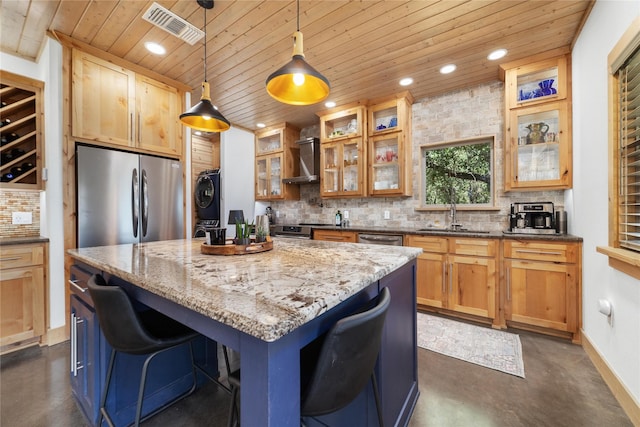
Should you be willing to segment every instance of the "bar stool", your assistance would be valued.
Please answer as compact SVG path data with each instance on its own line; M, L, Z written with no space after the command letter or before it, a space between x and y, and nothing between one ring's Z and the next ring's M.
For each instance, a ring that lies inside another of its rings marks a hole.
M379 352L386 313L390 304L390 290L383 288L374 306L341 319L322 337L311 343L301 351L301 400L300 409L301 417L311 417L321 424L325 424L313 417L329 414L344 408L360 394L370 380L372 384L379 426L384 426L375 369ZM229 381L232 386L232 400L229 414L228 427L240 425L239 418L238 397L241 381L240 369L229 374ZM307 373L311 374L305 379Z
M196 366L194 362L192 340L200 334L154 310L147 310L143 312L136 312L131 301L125 291L121 287L107 284L101 275L93 275L88 282L88 288L95 307L96 312L102 332L112 348L109 363L106 380L101 397L99 427L104 417L111 427L113 422L106 409L106 402L116 358L118 352L136 355L147 355L142 370L138 394L134 426L138 426L140 422L146 420L174 403L191 394L196 389ZM154 357L163 352L189 342L189 348L193 374L193 384L191 388L171 401L141 419L141 415L147 372L150 363Z

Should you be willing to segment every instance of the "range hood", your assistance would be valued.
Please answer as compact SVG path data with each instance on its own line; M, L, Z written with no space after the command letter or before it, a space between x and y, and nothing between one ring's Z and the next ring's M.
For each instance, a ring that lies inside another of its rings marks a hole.
M300 160L300 176L295 177L283 178L282 182L286 184L302 184L315 183L319 182L319 157L320 153L319 148L319 139L314 137L309 137L295 142L299 145Z

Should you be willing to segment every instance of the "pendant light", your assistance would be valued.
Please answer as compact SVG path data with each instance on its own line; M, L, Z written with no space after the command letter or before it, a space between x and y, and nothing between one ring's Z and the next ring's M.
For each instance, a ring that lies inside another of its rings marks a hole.
M297 105L310 105L320 102L328 97L330 90L330 84L327 78L322 75L304 60L303 47L303 36L300 31L299 16L299 0L297 0L297 30L293 35L293 43L294 41L292 60L284 66L273 73L267 78L266 85L267 92L275 99L286 104Z
M206 10L214 8L214 0L197 0L197 2L204 10L204 80L202 84L202 93L200 102L187 111L180 115L180 120L184 125L197 130L208 132L222 132L230 129L230 122L212 105L210 95L210 87L206 78L207 68L206 64L207 54L206 46L207 42L206 31Z

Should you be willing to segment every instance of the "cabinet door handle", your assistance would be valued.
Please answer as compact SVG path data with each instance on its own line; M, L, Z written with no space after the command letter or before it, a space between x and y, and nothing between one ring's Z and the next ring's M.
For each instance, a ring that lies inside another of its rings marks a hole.
M552 251L541 251L535 250L517 249L516 252L519 253L537 254L542 255L560 255L564 254L562 252Z
M442 265L442 294L445 295L446 293L446 264L443 260Z
M131 120L130 127L130 139L132 142L135 138L134 131L134 115L132 112L130 115L130 122Z
M507 268L506 271L506 291L507 301L511 301L511 277L510 268Z
M87 288L83 288L76 283L80 280L69 280L68 283L75 288L81 292L84 293L89 289Z
M78 370L84 367L78 361L78 357L77 353L78 349L77 336L77 325L84 322L84 320L76 316L74 311L71 314L71 329L70 327L71 351L70 359L71 365L71 372L76 378Z
M4 262L9 261L19 260L22 258L20 257L9 257L5 258L0 258L0 261Z

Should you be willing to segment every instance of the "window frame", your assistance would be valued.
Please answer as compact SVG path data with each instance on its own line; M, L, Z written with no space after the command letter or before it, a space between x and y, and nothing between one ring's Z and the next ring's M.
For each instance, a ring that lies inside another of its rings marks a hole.
M490 148L490 173L491 177L490 192L491 201L489 203L477 204L456 204L456 209L460 210L477 211L483 211L500 209L496 205L496 167L495 163L496 149L496 139L495 135L482 135L474 137L447 141L436 143L424 144L419 146L420 160L420 206L415 210L426 211L438 211L451 209L449 204L425 204L426 194L426 176L425 151L441 148L456 146L473 145L485 142L489 144Z
M620 247L619 237L620 225L620 207L619 203L620 177L620 128L618 70L640 46L640 18L636 18L608 55L608 99L609 121L608 137L609 143L609 197L608 216L609 223L608 246L598 246L595 250L609 257L609 266L640 280L640 252Z

